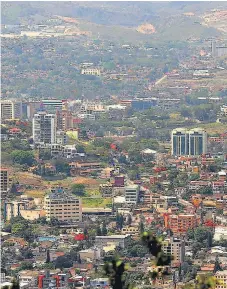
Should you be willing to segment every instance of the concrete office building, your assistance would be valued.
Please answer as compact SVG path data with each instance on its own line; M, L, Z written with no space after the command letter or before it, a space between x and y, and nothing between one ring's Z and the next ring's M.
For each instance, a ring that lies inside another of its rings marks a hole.
M173 258L173 259L172 263L177 264L183 263L185 258L185 241L179 238L173 237L169 237L171 238L166 238L163 242L162 247L163 245L162 249L165 254L168 254L172 256Z
M207 135L206 131L200 128L196 128L189 131L189 155L196 156L196 155L200 155L206 153L207 153Z
M48 114L47 112L41 111L37 113L36 113L33 118L33 140L35 144L43 143L45 144L50 143L48 144L56 143L56 115L54 114Z
M7 100L3 100L0 102L1 106L1 120L8 120L21 119L22 117L22 103L21 101Z
M44 202L44 209L46 212L46 217L48 221L52 218L56 218L60 221L78 221L76 222L82 221L82 208L81 199L77 198L70 194L66 193L63 191L59 191L55 190L45 197Z
M174 129L172 132L171 139L172 151L172 155L178 156L183 155L188 155L195 156L203 154L207 152L207 134L205 130L200 128L190 129L192 130L187 130L184 128L177 128L179 129Z
M138 200L139 192L139 186L137 185L131 185L126 187L125 188L125 200L127 204L137 204Z
M175 156L184 155L188 155L188 134L186 129L182 128L177 128L179 129L174 129L172 132L171 140L172 142L172 155L177 155Z

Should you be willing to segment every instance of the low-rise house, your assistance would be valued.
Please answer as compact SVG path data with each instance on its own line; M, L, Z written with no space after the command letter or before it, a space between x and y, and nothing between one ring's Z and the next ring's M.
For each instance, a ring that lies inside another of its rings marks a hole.
M102 256L102 250L98 248L92 248L88 249L79 251L80 259L83 261L88 261L92 262L98 260L100 260Z
M95 239L95 245L100 248L100 247L105 246L109 244L117 244L115 245L122 247L120 248L125 248L125 247L131 238L130 239L130 235L110 235L108 236L96 236Z
M71 169L71 175L82 175L80 176L91 174L93 172L100 172L102 170L101 165L101 163L92 162L88 163L86 162L82 163L78 162L73 162L69 164L69 165Z

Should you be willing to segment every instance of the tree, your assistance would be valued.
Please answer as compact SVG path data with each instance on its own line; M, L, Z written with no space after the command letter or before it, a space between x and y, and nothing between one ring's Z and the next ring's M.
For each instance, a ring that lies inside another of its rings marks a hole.
M67 162L63 159L58 159L54 161L54 164L56 168L56 171L59 173L64 173L68 175L70 174L70 167L68 163L69 162Z
M123 227L124 223L124 219L122 214L117 214L116 217L116 221L118 229L120 229L120 231Z
M47 250L46 259L46 263L50 263L50 252L48 248Z
M131 214L128 214L127 219L127 225L131 225L132 221L132 218Z
M80 153L85 153L85 149L83 145L77 144L76 147L77 152Z
M105 236L107 235L107 228L105 223L103 223L102 230L102 235Z
M11 187L10 193L14 195L17 193L17 187L15 183L13 183Z
M213 273L216 273L218 271L222 271L222 269L220 265L220 263L218 257L219 256L216 256L214 268Z
M207 233L207 247L210 248L212 247L212 235L210 231Z
M73 261L67 256L62 256L58 257L55 261L55 267L58 268L68 268L72 267L73 263Z
M20 270L29 270L33 269L33 265L32 262L22 261L20 266Z
M76 195L79 196L84 196L85 194L85 185L81 184L73 184L71 187L71 192Z
M51 218L50 221L50 225L53 226L59 226L60 224L59 220L56 218Z
M14 163L18 163L22 165L27 164L29 166L30 166L34 163L35 159L33 153L29 151L24 151L16 150L12 152L11 155Z
M212 188L207 186L207 187L200 188L198 191L199 194L208 195L212 195L213 193L213 192Z
M51 151L49 150L41 150L39 154L39 159L46 160L50 160L51 158Z
M144 232L144 223L141 221L140 220L139 226L139 230L141 234Z
M102 235L102 231L99 225L96 229L96 234L97 236L101 236Z
M86 227L85 226L83 233L86 238L88 235L88 231Z

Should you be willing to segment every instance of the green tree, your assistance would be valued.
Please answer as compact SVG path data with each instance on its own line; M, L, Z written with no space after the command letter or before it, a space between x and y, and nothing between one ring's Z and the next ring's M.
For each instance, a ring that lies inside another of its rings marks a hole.
M139 226L139 230L141 234L144 232L144 223L141 221L140 220Z
M27 164L29 166L33 165L33 164L35 160L34 156L32 152L28 151L27 151L16 150L12 152L11 155L12 158L14 163L18 163L22 165Z
M104 223L103 222L102 231L102 235L105 236L106 236L108 231L107 230L106 224Z
M77 144L76 147L77 152L80 153L85 153L85 149L83 145Z
M58 159L54 161L54 164L56 168L56 171L60 173L64 173L68 175L70 174L70 167L68 163L68 162L63 159Z
M200 188L198 191L199 194L208 195L212 195L213 193L213 192L212 188L207 186L207 187Z
M122 214L117 214L116 217L116 221L118 229L120 229L120 231L123 227L124 223L124 219Z
M20 270L29 270L33 269L33 265L32 262L24 261L22 261L20 266Z
M84 196L85 194L85 185L81 184L73 184L71 187L71 192L76 195L79 196Z
M46 263L50 263L50 253L49 249L47 249L46 262Z
M102 235L102 231L99 225L96 229L96 234L97 236L101 236Z

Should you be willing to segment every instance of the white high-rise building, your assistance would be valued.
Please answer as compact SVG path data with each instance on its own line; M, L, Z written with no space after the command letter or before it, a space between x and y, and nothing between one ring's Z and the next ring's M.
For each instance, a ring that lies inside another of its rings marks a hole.
M41 112L36 113L33 118L33 139L34 143L39 144L39 143L50 144L56 143L56 128L57 122L56 115L54 114L49 114L46 112L41 111Z
M3 100L0 102L1 106L1 118L2 120L6 120L21 119L22 117L22 103L21 101L7 100Z

